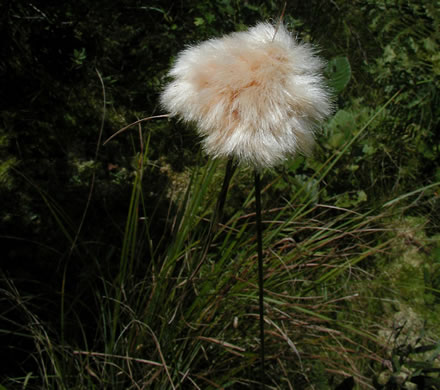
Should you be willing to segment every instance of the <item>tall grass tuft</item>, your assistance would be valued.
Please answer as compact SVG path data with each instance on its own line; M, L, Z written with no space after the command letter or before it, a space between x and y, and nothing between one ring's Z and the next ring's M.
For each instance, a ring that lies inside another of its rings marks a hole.
M185 191L170 199L170 210L162 239L153 239L151 232L156 229L155 217L147 214L144 194L148 189L148 174L154 167L148 160L148 140L138 159L117 272L102 272L93 291L94 301L81 302L90 309L90 318L84 318L84 312L77 314L75 325L79 337L74 340L62 340L63 331L51 328L35 315L32 300L21 296L17 288L5 278L2 295L25 319L16 332L33 341L35 348L32 357L40 369L5 381L5 387L19 384L22 388L177 389L251 388L258 384L259 373L258 302L254 198L252 189L235 212L229 211L214 233L208 253L203 248L210 230L210 220L222 178L219 173L222 163L212 160L202 167L193 168ZM381 215L373 212L362 213L317 202L307 188L323 185L323 178L312 178L287 197L281 206L271 207L268 196L279 177L266 175L262 195L262 218L264 227L265 321L267 386L271 388L316 387L333 376L336 381L352 375L359 384L370 387L365 371L369 361L379 359L375 352L377 340L363 311L357 286L369 275L360 263L387 249L391 241L379 240ZM244 169L238 181L236 173L231 182L232 190L253 175ZM75 316L70 314L70 327Z
M149 160L149 137L141 140L141 149L134 164L132 192L117 263L114 248L109 248L106 262L102 262L78 237L74 250L93 264L95 275L88 286L89 291L73 297L66 296L64 290L67 267L60 282L61 290L59 307L50 310L60 312L61 320L55 324L41 318L36 303L42 300L36 296L22 296L17 285L6 276L2 277L1 300L6 308L2 313L3 333L27 340L32 364L23 366L23 376L5 376L3 382L5 387L18 386L24 389L81 388L111 389L252 388L259 384L259 311L255 201L251 169L233 170L229 161L230 194L249 194L245 197L233 196L234 208L228 208L221 220L217 214L227 187L222 184L223 163L213 159L191 170L185 189L169 197L165 192L158 203L167 197L170 206L166 216L147 204L150 176L157 167ZM264 259L265 361L268 388L323 388L346 377L353 377L362 388L370 388L369 368L371 361L381 361L375 329L367 310L368 295L361 294L369 277L366 260L387 251L393 241L384 233L381 222L385 208L361 212L319 202L327 174L349 147L352 141L316 169L316 174L303 182L298 181L295 189L274 205L271 199L272 189L281 178L269 173L265 175L261 193ZM67 241L66 253L70 253L73 237L71 224L63 211L42 189L37 189L54 215ZM375 116L356 134L362 134Z

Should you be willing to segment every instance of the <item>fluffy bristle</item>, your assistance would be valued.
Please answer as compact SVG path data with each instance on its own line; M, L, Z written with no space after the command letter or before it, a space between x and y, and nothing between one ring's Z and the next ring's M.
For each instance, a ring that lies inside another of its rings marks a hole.
M282 25L277 30L271 24L261 23L247 31L234 33L218 39L212 39L188 48L180 53L170 74L174 79L161 94L161 103L171 114L181 116L183 120L195 122L202 137L205 151L212 156L234 156L240 161L259 167L270 167L282 161L289 155L298 152L308 153L313 145L315 124L331 113L331 101L321 74L324 64L311 46L297 42Z

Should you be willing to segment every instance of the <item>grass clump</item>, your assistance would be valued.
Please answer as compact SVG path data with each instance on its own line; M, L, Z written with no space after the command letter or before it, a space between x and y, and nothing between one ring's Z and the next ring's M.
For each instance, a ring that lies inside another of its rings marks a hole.
M6 376L3 383L6 387L19 385L24 388L98 388L103 389L252 388L258 384L258 309L255 224L252 190L245 198L233 197L232 201L241 205L234 210L229 209L215 231L209 251L204 250L211 212L214 207L221 177L217 174L221 163L213 161L192 171L186 191L173 196L165 223L160 225L164 232L158 234L153 215L148 214L151 207L146 203L149 171L155 168L148 162L148 142L143 154L139 154L122 247L119 252L119 266L106 268L93 257L98 277L90 279L89 294L81 296L61 295L60 313L63 318L55 325L38 318L33 302L37 297L23 298L14 284L4 277L3 297L24 320L17 335L33 343L30 368L20 376ZM279 179L268 174L263 192L263 212L265 260L266 362L269 375L268 387L277 388L328 388L352 376L361 387L369 388L371 381L366 362L381 359L375 351L379 340L362 306L359 286L368 276L361 263L388 249L392 240L384 238L381 243L380 215L370 212L364 213L316 202L316 196L310 196L311 181L318 185L322 179L299 182L301 187L274 207L269 207L269 193ZM230 193L252 179L245 178L252 173L245 170L233 176ZM14 325L5 314L9 329ZM107 256L115 257L114 248Z

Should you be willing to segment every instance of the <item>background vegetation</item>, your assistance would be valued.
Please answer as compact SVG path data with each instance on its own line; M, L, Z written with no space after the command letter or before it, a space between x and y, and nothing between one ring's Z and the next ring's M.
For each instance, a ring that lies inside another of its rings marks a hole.
M132 128L103 146L102 142L117 130L142 117L163 113L156 102L175 54L188 44L241 29L262 20L277 20L283 7L282 1L182 1L128 0L58 2L14 0L0 4L0 69L1 91L0 132L0 219L1 263L0 308L1 388L40 389L253 388L258 375L257 302L252 176L246 168L238 169L233 178L223 219L207 252L204 248L209 222L221 185L224 162L209 161L201 152L195 131L173 120L154 120ZM324 124L313 159L297 158L264 175L265 273L269 379L271 388L287 389L370 388L439 388L440 233L440 2L431 0L311 0L306 2L289 0L283 21L303 40L316 44L329 63L326 74L337 98L335 117Z

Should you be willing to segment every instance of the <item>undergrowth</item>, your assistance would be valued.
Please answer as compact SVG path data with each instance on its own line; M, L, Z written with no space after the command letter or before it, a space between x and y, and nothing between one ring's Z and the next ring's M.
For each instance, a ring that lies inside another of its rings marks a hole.
M30 357L32 370L24 371L22 377L5 375L4 388L18 385L22 388L176 389L181 388L254 388L258 382L258 310L254 198L252 189L243 197L234 197L234 193L251 173L240 168L232 179L229 194L239 206L229 211L216 229L208 252L203 249L208 236L211 214L216 201L223 165L220 161L211 161L187 175L186 190L173 194L165 224L158 225L147 204L148 176L156 168L148 161L148 139L138 156L118 266L114 266L114 247L107 255L111 262L94 257L90 258L97 276L89 278L88 293L72 296L63 290L68 277L67 265L62 284L58 310L62 319L54 325L39 318L36 297L23 297L14 282L3 276L2 299L15 316L8 316L8 309L2 313L4 331L33 342ZM298 182L298 187L273 206L270 195L280 178L268 172L263 193L263 205L267 371L271 388L301 388L326 389L352 376L361 388L371 388L372 362L381 362L379 342L370 316L363 307L363 302L369 299L360 286L372 277L368 272L368 260L387 251L394 240L384 233L381 210L358 211L318 202L319 197L311 196L310 187L319 193L325 190L325 177L354 140L332 156L307 180ZM73 240L59 210L46 198L63 231ZM77 242L75 247L81 248L85 243ZM356 133L361 134L368 123ZM159 225L164 232L158 234Z
M65 253L61 253L62 278L54 283L59 304L44 304L44 290L38 295L22 295L19 282L2 275L2 333L15 341L13 348L23 348L29 354L21 364L22 375L3 375L3 388L42 389L178 389L253 388L258 385L259 355L255 217L251 170L244 167L235 170L231 182L226 207L222 220L213 215L225 165L222 161L211 160L175 177L156 204L161 205L160 211L152 204L148 178L161 168L149 160L149 137L142 139L133 166L133 181L122 245L91 250L92 243L81 238L60 206L39 187L35 186L68 242ZM388 298L384 289L371 287L377 278L375 260L389 257L400 237L388 223L400 201L421 194L433 185L400 196L376 207L358 207L356 201L343 205L326 194L327 178L353 144L393 100L396 95L354 132L354 136L321 163L314 162L311 176L295 175L295 162L289 169L287 179L272 172L266 172L262 194L263 203L266 366L269 388L329 389L346 379L353 380L359 388L372 388L390 352L381 337L384 304ZM77 279L72 278L73 262L80 257L89 265ZM431 277L430 292L438 293L436 283ZM167 202L170 206L164 216L162 205ZM59 313L56 322L50 313ZM76 279L79 285L68 288Z

